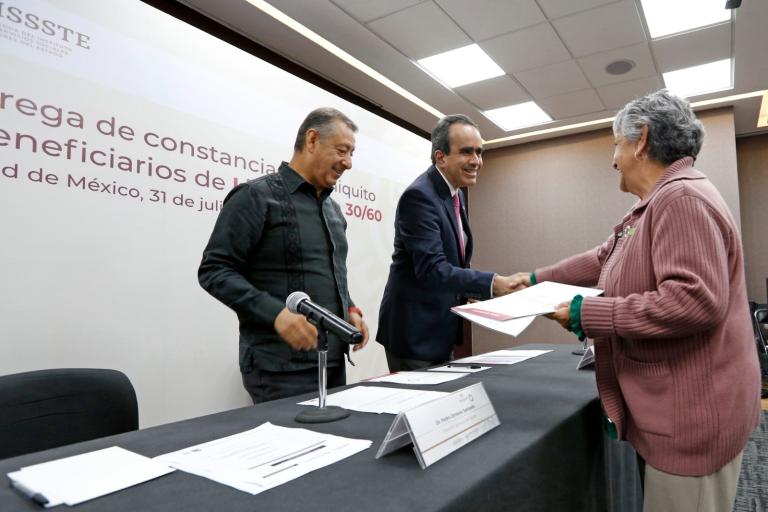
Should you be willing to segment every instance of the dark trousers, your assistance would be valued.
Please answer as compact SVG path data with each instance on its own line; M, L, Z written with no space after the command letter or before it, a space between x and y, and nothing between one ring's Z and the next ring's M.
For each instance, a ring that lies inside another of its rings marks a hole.
M385 348L385 352L390 372L409 371L418 370L444 363L440 361L435 362L403 358L391 352L389 349Z
M304 370L284 372L272 372L254 368L251 372L242 374L242 381L254 404L302 394L311 392L318 393L318 368L312 368ZM332 388L346 384L345 365L327 369L327 388Z

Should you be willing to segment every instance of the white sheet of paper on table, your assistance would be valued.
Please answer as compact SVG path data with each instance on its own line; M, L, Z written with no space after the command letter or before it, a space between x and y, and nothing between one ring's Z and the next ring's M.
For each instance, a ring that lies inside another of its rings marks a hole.
M392 383L408 385L435 385L454 380L466 376L466 372L453 374L447 373L432 373L425 371L403 371L371 379L366 382L377 382Z
M130 487L175 471L173 469L152 459L116 446L29 466L7 475L11 480L31 492L38 493L48 499L47 508L61 504L74 505Z
M329 394L326 400L326 405L331 405L362 412L396 414L403 410L423 404L448 393L437 391L429 391L378 386L356 386L335 393ZM299 405L317 406L318 399L314 398L300 403Z
M268 422L250 430L159 456L155 460L189 473L195 474L254 495L346 458L370 447L372 441L355 439L314 432L308 429L280 427Z
M450 364L434 368L430 368L429 371L440 372L463 373L467 374L479 372L487 370L491 368L490 366L484 366L473 364L471 366L467 364L458 364L456 365Z
M499 350L478 355L471 356L456 360L455 363L473 364L485 364L508 365L519 363L538 356L551 352L551 350Z

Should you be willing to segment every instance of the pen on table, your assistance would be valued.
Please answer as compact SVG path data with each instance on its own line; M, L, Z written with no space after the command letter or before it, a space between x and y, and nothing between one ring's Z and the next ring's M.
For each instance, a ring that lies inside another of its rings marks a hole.
M482 365L474 364L465 365L463 364L448 364L447 367L452 368L463 368L476 369L480 369Z
M39 505L43 506L48 504L49 500L42 494L31 489L20 483L16 481L12 481L11 486L18 490L21 493Z

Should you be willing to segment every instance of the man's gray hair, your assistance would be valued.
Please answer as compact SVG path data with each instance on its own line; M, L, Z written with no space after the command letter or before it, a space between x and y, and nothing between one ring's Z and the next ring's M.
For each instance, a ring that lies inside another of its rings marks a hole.
M465 115L459 114L454 114L442 118L438 121L431 134L432 149L431 154L432 163L436 164L435 153L438 149L446 155L450 153L450 140L449 136L450 126L457 123L473 126L479 131L479 127L472 119Z
M613 123L614 136L623 136L630 142L635 142L640 139L643 126L648 126L648 155L666 166L683 157L690 156L695 159L700 151L705 133L702 123L697 119L688 102L671 93L665 88L630 102L619 111Z
M330 134L335 123L339 120L354 132L358 131L358 126L344 114L335 108L327 107L322 107L316 109L309 113L299 128L294 146L294 151L298 152L302 151L306 143L306 134L309 129L315 129L320 135L321 139Z

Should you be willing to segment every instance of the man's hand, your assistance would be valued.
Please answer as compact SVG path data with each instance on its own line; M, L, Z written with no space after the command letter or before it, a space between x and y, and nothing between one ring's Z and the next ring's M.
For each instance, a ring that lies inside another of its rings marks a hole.
M564 328L570 332L570 309L571 301L561 303L557 306L555 312L545 315L546 317L556 321Z
M303 315L291 313L286 307L278 315L274 322L275 331L281 336L281 338L295 350L300 351L308 351L317 348L317 343L318 333L316 327L311 324Z
M513 291L517 291L531 286L531 272L518 272L510 276L512 278L514 289Z
M360 330L363 335L363 339L360 343L353 345L353 351L357 351L365 347L368 341L369 337L369 333L368 328L366 324L358 313L354 312L349 312L349 323L355 327Z
M495 275L493 281L493 297L499 297L530 286L530 273L521 272L508 276Z

